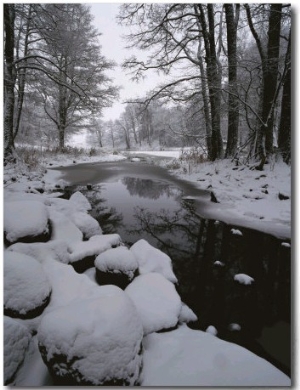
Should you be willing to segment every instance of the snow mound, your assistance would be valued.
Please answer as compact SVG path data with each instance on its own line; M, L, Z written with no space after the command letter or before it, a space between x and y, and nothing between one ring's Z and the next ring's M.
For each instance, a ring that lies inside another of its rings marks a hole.
M146 274L152 272L160 273L167 279L173 283L177 283L177 279L172 269L172 262L169 256L157 249L152 246L145 240L141 239L134 244L130 249L133 253L138 261L140 274Z
M198 320L198 318L194 312L184 303L182 303L181 312L180 310L179 319L179 323L185 323L194 322Z
M219 267L223 267L226 265L222 262L220 261L216 261L215 260L214 265Z
M69 243L70 260L70 264L76 262L91 256L95 256L113 247L119 246L121 242L121 237L117 234L108 234L104 235L98 235L91 237L88 241Z
M291 247L290 243L286 242L282 242L281 245L281 246L290 248Z
M11 382L16 372L22 363L31 338L31 335L28 329L17 321L8 317L4 316L4 324L3 328L4 336L4 379L5 385Z
M98 255L95 261L95 267L99 270L104 272L115 271L120 271L125 274L132 280L135 272L138 267L138 264L133 254L126 246L121 246L116 248L110 249Z
M144 366L142 374L143 380L141 386L177 386L186 387L190 386L205 387L211 387L224 386L228 387L263 386L273 387L282 386L291 386L291 379L266 361L238 345L224 341L207 333L190 329L183 325L171 332L149 334L143 341L144 349Z
M71 219L72 221L83 234L85 239L89 239L93 236L102 234L102 230L98 222L91 216L90 215L83 212L76 212L71 215Z
M243 236L242 232L240 230L236 229L233 229L232 227L231 232L234 236L235 235Z
M239 324L235 323L231 323L230 325L229 323L229 330L232 331L239 331L241 330L241 326Z
M62 240L66 242L66 243L70 243L76 241L82 241L83 235L80 229L76 225L76 224L71 221L69 217L60 212L56 211L53 207L48 207L49 212L49 216L52 226L52 237L51 235L52 240Z
M211 325L207 327L206 332L214 336L217 336L218 332L216 328L212 325Z
M234 280L241 284L246 285L251 285L254 281L255 280L251 277L245 274L244 274L240 273L242 274L237 274L234 276Z
M23 240L29 237L34 237L36 241L41 235L45 241L48 237L49 230L48 223L48 216L47 209L43 203L36 201L15 201L11 202L5 202L4 207L4 230L6 235L6 239L11 243Z
M134 279L125 290L125 291L133 301L141 317L145 334L171 328L177 325L182 307L181 300L175 288L174 284L164 278L161 274L155 273L149 273L139 276Z
M21 253L5 251L4 256L4 313L10 317L27 318L32 318L40 315L49 302L51 291L51 287L49 281L46 276L41 265L38 261L31 257Z
M17 243L10 246L6 251L18 252L32 257L42 263L47 259L55 260L64 263L69 263L69 258L68 247L66 242L59 240L55 240L45 243L33 243L29 244L21 243Z
M75 204L76 204L76 208L80 211L86 212L93 209L92 208L91 205L88 200L81 192L77 191L78 192L73 193L70 198L69 200Z
M57 309L50 312L43 317L38 332L39 347L43 358L50 371L58 380L61 384L68 385L137 385L142 362L141 349L141 344L143 333L141 322L134 306L130 299L120 290L120 294L92 299L85 299Z

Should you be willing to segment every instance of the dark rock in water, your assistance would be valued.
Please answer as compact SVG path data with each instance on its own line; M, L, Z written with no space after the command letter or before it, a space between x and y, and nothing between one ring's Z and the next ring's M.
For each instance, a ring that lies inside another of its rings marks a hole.
M211 191L211 202L218 203L220 203L217 199L214 193Z
M87 184L86 188L87 186L87 190L92 190L92 185L91 184Z
M278 196L279 200L286 200L290 199L290 197L281 193L279 193Z

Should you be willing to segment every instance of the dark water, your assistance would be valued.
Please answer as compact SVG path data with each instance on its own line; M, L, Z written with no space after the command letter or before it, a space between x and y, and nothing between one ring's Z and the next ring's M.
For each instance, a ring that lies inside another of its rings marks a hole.
M211 324L217 329L219 337L239 344L268 360L287 374L291 376L291 258L290 247L283 244L290 242L247 228L238 228L242 235L233 234L232 229L237 227L215 220L201 218L198 212L199 205L192 199L183 199L184 195L199 195L199 191L183 182L179 181L157 167L143 165L143 175L135 164L115 163L101 165L101 184L96 184L100 178L94 173L75 180L76 170L72 168L72 183L77 184L68 188L66 196L78 190L85 194L93 206L92 215L99 221L104 233L118 232L128 247L142 237L169 255L173 262L174 271L179 281L177 288L182 300L191 307L198 317L198 321L190 326L196 329L205 330ZM254 283L250 285L240 284L234 280L234 275L241 273L246 274L254 278ZM65 167L66 179L70 180L69 171ZM87 189L86 183L94 183L91 188ZM238 324L241 330L236 330L234 324ZM201 194L207 202L207 195Z

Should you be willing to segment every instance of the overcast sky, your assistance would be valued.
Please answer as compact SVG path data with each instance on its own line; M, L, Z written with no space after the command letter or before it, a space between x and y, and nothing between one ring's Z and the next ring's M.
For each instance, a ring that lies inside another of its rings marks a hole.
M114 79L115 84L124 87L120 92L120 101L115 103L113 107L103 110L104 120L117 119L124 108L124 106L121 102L135 97L142 96L159 82L159 77L152 73L151 78L149 76L138 84L135 82L130 80L130 76L125 73L121 68L121 64L124 59L132 55L132 52L125 48L126 44L122 37L128 30L128 29L117 24L116 18L120 4L114 3L93 3L88 4L91 8L91 12L94 17L94 24L97 29L102 35L100 38L100 43L102 47L102 53L107 59L114 60L117 64L116 68L107 74ZM135 54L139 53L145 58L146 54L135 49Z

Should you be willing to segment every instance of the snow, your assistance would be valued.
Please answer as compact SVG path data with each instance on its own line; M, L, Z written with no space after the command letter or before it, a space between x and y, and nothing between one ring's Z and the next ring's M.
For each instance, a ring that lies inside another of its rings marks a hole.
M145 334L174 327L178 322L182 306L180 297L176 291L174 284L164 278L161 274L155 273L148 273L137 277L126 287L125 291L133 301L141 317Z
M143 379L142 386L186 386L210 387L225 386L229 387L262 386L291 386L291 380L284 374L269 363L243 348L237 345L223 341L207 333L190 329L184 325L171 332L149 334L143 341L144 349L144 368L142 374Z
M172 262L169 256L164 253L156 248L152 247L146 240L142 239L133 244L130 249L135 256L139 265L139 274L145 274L151 272L161 273L164 277L173 283L177 283L177 279L172 269Z
M129 280L133 279L135 271L138 267L138 264L132 252L125 246L121 246L116 248L110 249L98 255L95 261L95 267L103 272L114 271L120 271L128 276Z
M218 260L214 262L215 267L216 266L223 267L226 265L224 263Z
M284 242L280 244L284 247L290 248L291 246L289 243L285 242Z
M234 276L234 280L241 284L247 285L251 285L254 281L254 279L246 274L240 273L241 274L237 274Z
M208 205L205 211L204 216L219 220L236 225L250 227L282 237L291 238L291 167L280 161L275 162L265 165L263 172L253 169L255 166L248 166L241 163L236 168L230 159L225 159L212 162L207 162L196 165L192 164L188 165L188 162L182 162L180 168L174 171L175 175L185 180L195 183L199 189L208 189L213 192L220 203L216 204ZM290 197L288 200L280 200L278 196L280 192Z
M48 207L49 213L49 218L51 222L52 234L51 238L54 240L62 240L67 243L71 243L75 241L82 241L83 237L82 231L78 228L74 222L69 219L66 215L61 212L59 212L53 207Z
M185 323L194 322L198 320L198 319L195 313L184 303L182 303L181 310L179 316L179 323Z
M229 330L232 331L239 331L241 330L241 326L240 325L235 323L231 323L229 326Z
M38 261L31 257L21 253L5 251L4 254L4 303L5 309L15 311L22 315L26 315L30 311L42 305L51 292L51 287L41 265Z
M52 311L44 316L38 330L38 338L40 346L45 347L45 358L51 367L52 363L57 376L62 376L69 372L74 378L80 377L94 385L101 385L104 381L117 380L128 381L128 385L134 386L138 379L142 358L139 352L143 334L141 322L133 304L126 294L121 292L116 295L91 299L83 299Z
M121 237L117 234L107 234L105 235L97 235L92 237L87 241L70 243L68 248L70 253L70 263L78 261L90 256L98 255L103 252L115 246L119 246L121 242Z
M232 234L235 235L243 236L242 232L240 230L232 228L231 231Z
M5 202L4 207L4 229L6 233L6 238L11 242L15 242L27 236L37 236L41 234L48 233L48 215L46 207L43 203L35 201L15 201L11 202Z
M77 191L78 192L73 193L70 198L69 200L74 203L76 204L78 210L81 211L87 212L91 210L92 208L88 200L81 192Z
M27 327L21 324L17 321L9 317L4 316L4 324L3 328L4 336L4 380L5 384L9 383L12 379L17 370L23 361L31 338L31 335Z
M31 244L23 243L17 243L12 245L8 247L7 251L18 252L33 257L41 263L48 259L57 261L68 264L69 258L68 247L67 242L60 240L54 240L46 243L29 243Z
M212 325L210 325L206 330L206 332L214 336L217 336L218 332L216 328Z
M71 216L72 221L83 234L85 239L89 239L93 236L102 234L102 230L98 222L91 216L90 215L83 212L74 212Z

